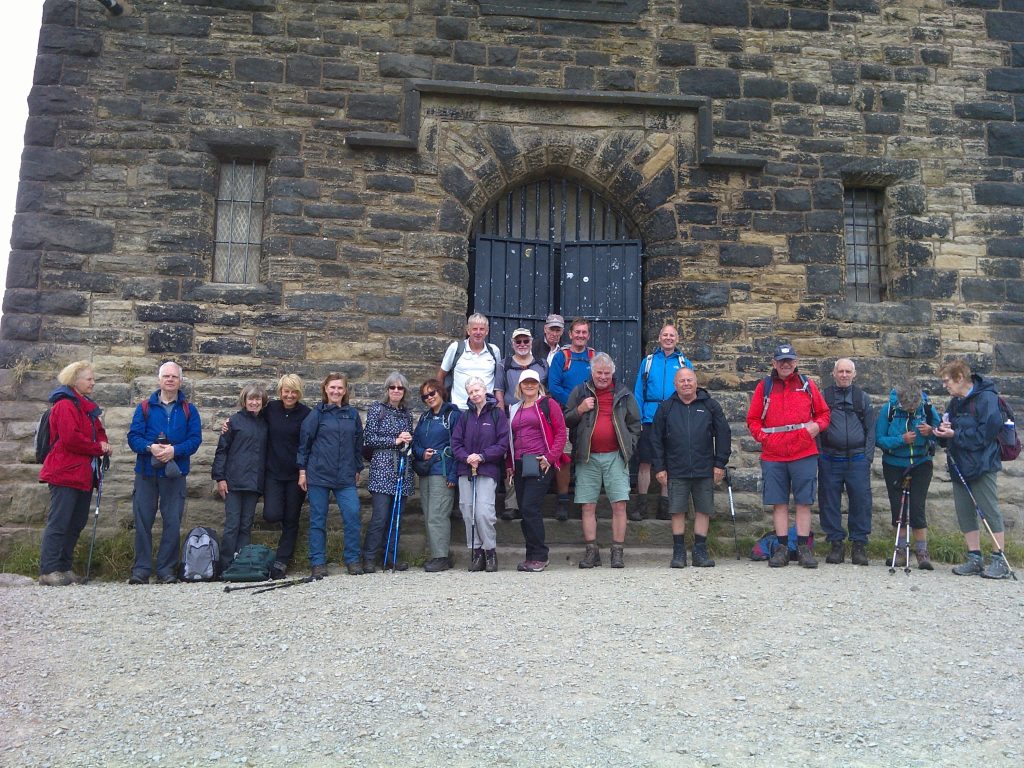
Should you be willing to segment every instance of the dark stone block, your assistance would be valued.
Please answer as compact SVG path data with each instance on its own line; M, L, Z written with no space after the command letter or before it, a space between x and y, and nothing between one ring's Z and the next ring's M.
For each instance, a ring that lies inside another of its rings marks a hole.
M198 348L201 354L244 355L248 355L252 354L252 343L246 340L222 337L211 339L200 341Z
M839 321L888 326L929 326L932 321L931 312L932 302L922 299L914 299L898 302L860 303L854 302L849 303L844 299L828 300L826 304L826 317ZM844 279L841 275L839 279L841 283Z
M750 12L747 0L718 0L714 2L707 2L703 0L681 0L679 18L682 23L690 23L716 27L746 28L749 24Z
M717 51L728 52L741 52L744 46L742 40L738 37L731 36L727 37L717 37L712 37L712 48Z
M109 253L113 247L113 225L93 220L33 213L19 213L15 215L11 242L12 248L27 250L67 250L83 253Z
M784 188L776 190L774 195L775 201L775 208L780 211L806 211L811 209L811 192L807 189L791 189Z
M792 99L798 103L807 104L813 104L817 102L818 94L818 88L814 83L801 82L792 83L791 89Z
M772 116L770 102L762 99L742 99L725 103L725 119L732 120L766 122L770 121Z
M366 207L361 205L327 204L309 203L304 206L303 210L306 216L313 219L340 219L345 220L358 219L365 215Z
M1024 237L994 237L987 240L987 249L988 255L995 257L1020 258L1024 251Z
M149 33L153 35L196 37L208 37L211 29L211 19L206 16L195 16L176 13L148 13L146 17Z
M839 233L843 231L844 221L842 212L838 211L816 211L807 212L805 219L806 227L809 232L834 233Z
M376 213L370 215L370 225L375 228L405 231L425 231L433 229L435 221L434 216L391 213Z
M948 66L950 63L950 56L949 52L943 49L929 48L922 48L919 52L922 63L929 66Z
M195 281L185 281L182 298L186 301L191 301L227 304L236 304L254 306L264 304L279 305L281 296L281 288L279 284L254 284L242 285L218 283L206 283Z
M788 10L783 8L777 8L760 5L755 5L751 10L751 27L758 29L785 29L789 27L790 19Z
M800 214L790 213L760 213L754 215L752 223L755 231L774 233L796 233L804 230L804 221Z
M464 18L452 17L438 17L435 26L437 37L443 40L466 40L469 36L469 20Z
M746 190L741 193L738 207L749 210L771 210L773 207L773 197L770 191L764 190Z
M188 253L161 255L156 261L156 270L159 274L176 276L199 277L205 274L205 265L201 257Z
M388 174L369 174L366 179L366 185L368 190L410 193L414 191L415 185L413 178L405 176L400 176Z
M48 182L65 181L72 181L80 178L88 166L88 157L84 152L68 149L54 149L50 147L27 146L22 152L21 179Z
M35 288L39 285L40 271L40 253L36 251L23 251L15 250L10 253L6 278L6 285L7 289L22 288Z
M941 339L936 333L926 332L901 333L891 332L883 332L879 340L879 351L886 356L902 359L933 359L939 354L941 347Z
M816 181L812 183L812 196L814 207L818 209L837 210L842 210L843 206L843 196L844 192L842 183L836 180L829 179Z
M652 310L665 309L679 310L686 309L719 308L728 306L730 292L728 282L682 282L659 287L659 291L651 293L649 301Z
M1016 279L1022 276L1021 260L1018 258L1001 258L1003 259L980 260L979 265L986 276L1000 278L1007 278Z
M975 202L980 205L995 205L1024 206L1024 184L988 182L982 182L974 185Z
M852 85L857 83L859 79L858 67L856 63L848 61L831 61L829 65L833 83L840 85Z
M783 99L787 97L789 92L788 84L784 81L772 78L750 77L743 80L743 95L749 99Z
M319 86L321 82L321 61L319 57L303 55L288 56L286 62L285 81L290 84L312 86Z
M1008 279L1006 282L1006 287L1007 301L1014 304L1024 304L1024 280L1016 279Z
M333 293L297 293L287 297L285 304L289 309L300 310L312 310L320 312L335 312L349 309L352 305L351 299L347 296Z
M319 200L321 192L320 183L312 179L278 178L272 181L269 188L270 197L299 198L309 200Z
M692 66L696 64L696 51L695 44L671 41L658 43L656 62L658 66L673 67Z
M81 316L87 313L89 304L88 297L84 294L67 291L42 291L39 295L39 313L45 315Z
M990 91L1017 93L1024 93L1024 70L1015 68L993 68L986 71L986 89Z
M174 72L148 70L129 74L126 80L126 88L130 91L159 92L167 92L177 90L177 76Z
M378 120L396 122L401 118L401 100L399 96L366 94L355 94L348 97L347 116L352 119Z
M976 277L963 277L961 281L961 294L964 302L993 303L1006 302L1006 284L1005 280Z
M751 70L767 72L773 68L774 61L772 57L767 55L746 54L738 55L729 56L728 66L733 69Z
M595 74L593 70L589 68L575 67L566 67L564 71L565 81L565 88L572 90L593 90L595 86Z
M519 49L508 46L488 46L487 53L487 62L489 66L506 67L515 67L518 63Z
M954 104L954 114L960 118L986 121L991 120L1010 121L1014 119L1013 104L992 102L968 102L964 103Z
M715 224L718 219L719 206L708 204L677 204L675 207L677 219L681 225L690 224Z
M666 166L644 187L639 191L639 196L648 210L652 210L667 202L675 194L677 186L675 174L672 167Z
M896 82L911 83L918 83L923 84L931 82L932 74L933 70L929 67L900 67L895 69L894 74Z
M193 325L204 321L204 314L202 308L190 303L156 303L152 304L136 304L136 316L139 321L148 322L177 323Z
M119 289L119 281L116 276L101 272L91 272L80 270L66 270L62 271L48 271L43 273L41 287L50 288L68 289L93 293L110 293Z
M636 74L633 70L615 69L607 69L598 71L598 78L603 90L631 91L636 89Z
M383 296L368 294L364 294L356 297L356 305L359 310L370 315L402 315L403 299L399 296Z
M194 327L187 325L164 325L150 331L147 346L147 351L153 353L186 353L192 351L192 346L194 335Z
M897 277L894 281L894 298L909 297L913 298L946 299L952 298L956 291L958 274L954 271L946 271L923 267L910 269L906 274Z
M886 114L863 114L865 132L869 134L884 135L895 135L900 132L901 120L898 115Z
M231 70L231 61L225 58L201 57L188 57L182 63L182 71L188 74L203 77L212 77L217 78L227 75Z
M923 185L915 184L903 184L895 187L892 192L892 200L895 206L895 213L899 215L919 215L924 213L926 209L926 191Z
M282 62L274 59L251 57L240 57L235 60L235 80L247 82L283 82L285 66Z
M681 71L678 76L679 92L685 95L691 95L708 96L714 98L738 98L741 92L739 74L733 70L701 67L693 67Z
M40 28L38 50L40 54L57 54L71 56L90 57L98 55L102 49L102 36L98 32L55 25L45 24Z
M52 147L55 143L59 122L56 118L32 116L27 119L24 135L25 146L43 146Z
M807 294L813 296L842 295L845 291L845 279L844 268L835 266L828 266L809 264L806 269L806 286Z
M906 106L906 96L903 92L887 89L880 90L881 108L882 112L893 113L901 113L905 112Z
M123 280L121 294L122 298L146 301L172 301L178 297L178 280L166 279L138 277L139 278L127 278Z
M441 206L439 214L439 230L443 232L449 232L466 233L471 222L471 218L464 208L456 202L452 200L446 200Z
M1024 41L1024 14L1013 12L1002 12L990 11L985 14L985 23L989 37L994 40L1009 41Z
M949 220L945 217L935 216L922 220L906 216L894 216L890 222L891 234L897 237L903 237L913 240L922 240L935 237L943 238L948 237L950 224Z
M796 235L788 238L789 258L790 263L805 264L840 264L845 262L845 254L842 236L826 234L815 234L813 235Z
M487 62L487 46L481 43L465 42L459 42L454 45L453 52L453 61L459 63L477 65L485 65Z
M5 313L0 320L0 338L7 340L38 341L42 318L38 315L26 315Z
M442 170L440 174L441 187L465 204L471 199L476 189L476 182L469 178L461 167L454 165L449 165Z
M663 206L654 212L643 225L645 239L651 244L667 240L674 240L678 234L678 227L674 213L673 206Z
M887 82L893 80L893 69L886 65L866 63L860 64L860 79L868 81L883 81Z
M350 81L355 81L359 79L359 72L358 65L341 62L322 61L322 74L324 79Z
M749 138L751 134L750 125L748 122L740 122L725 120L718 120L714 122L714 137Z
M822 106L849 106L852 102L852 97L850 92L845 90L835 90L831 91L819 91L819 101Z
M568 21L546 21L542 20L540 24L540 31L542 35L558 38L560 37L571 38L598 39L604 36L606 29L599 24L583 23Z
M825 31L829 29L829 16L827 12L794 8L790 12L790 28L794 30L815 31Z
M28 97L29 113L34 116L47 115L62 115L83 114L92 111L92 100L81 95L74 89L61 86L43 86L37 85L32 88Z
M430 57L395 53L382 53L378 58L379 73L382 77L405 78L430 78L432 71L433 61Z
M294 256L302 258L310 258L329 261L337 259L337 242L333 239L297 236L292 238L292 245L291 249Z
M1000 343L994 344L994 354L996 366L1001 370L1008 371L1024 371L1024 344ZM1019 408L1015 409L1019 412Z
M888 64L899 65L907 65L915 63L915 49L908 46L885 46L883 51L885 60Z
M772 263L772 250L770 246L736 244L738 243L722 243L719 250L719 263L724 266L739 267L763 267Z
M780 130L783 134L799 136L813 136L815 131L815 126L813 121L807 118L796 118L783 121L780 126Z

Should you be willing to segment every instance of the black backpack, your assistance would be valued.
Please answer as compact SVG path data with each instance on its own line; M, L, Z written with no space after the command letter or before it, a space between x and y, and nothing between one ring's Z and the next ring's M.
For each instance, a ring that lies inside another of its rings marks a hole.
M263 545L257 544L250 544L245 546L239 551L234 560L224 571L221 576L224 581L239 582L252 582L269 580L271 568L275 559L275 551Z
M453 384L454 370L458 362L468 347L467 339L463 338L458 344L453 358L451 370L446 372L443 384L450 398ZM494 351L494 346L485 340L485 350L491 355L494 366L492 377L496 374L496 371L499 360Z
M39 419L35 432L34 443L35 460L36 464L42 464L56 442L57 438L51 439L50 418L53 408L59 400L70 399L75 403L76 408L80 408L77 399L65 394L61 394L54 403L49 405Z

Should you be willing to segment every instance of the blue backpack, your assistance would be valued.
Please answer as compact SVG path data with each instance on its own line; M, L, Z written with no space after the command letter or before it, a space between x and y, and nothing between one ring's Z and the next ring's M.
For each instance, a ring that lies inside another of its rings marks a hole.
M778 541L774 532L769 532L756 541L751 551L750 558L755 561L764 561L770 558L778 546ZM790 561L798 561L797 546L797 534L795 524L788 529L787 545ZM808 538L808 545L813 548L814 544L814 536L812 531Z

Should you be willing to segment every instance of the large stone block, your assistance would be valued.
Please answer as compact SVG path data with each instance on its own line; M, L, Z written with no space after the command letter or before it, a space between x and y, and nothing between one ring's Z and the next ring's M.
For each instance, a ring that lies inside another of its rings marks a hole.
M748 0L719 0L715 2L705 2L701 0L681 0L680 5L679 20L683 23L689 23L715 27L743 28L749 26L750 16L750 10Z
M67 250L83 253L102 253L112 250L114 239L114 227L110 224L92 219L58 216L36 213L20 213L15 216L11 243L14 248L31 250L36 249L56 249Z

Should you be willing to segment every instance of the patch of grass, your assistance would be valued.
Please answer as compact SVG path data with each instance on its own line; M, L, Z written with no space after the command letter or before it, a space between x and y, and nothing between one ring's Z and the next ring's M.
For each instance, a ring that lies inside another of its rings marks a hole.
M40 556L39 541L20 540L11 545L0 562L0 572L19 574L35 578L39 576L39 564Z

